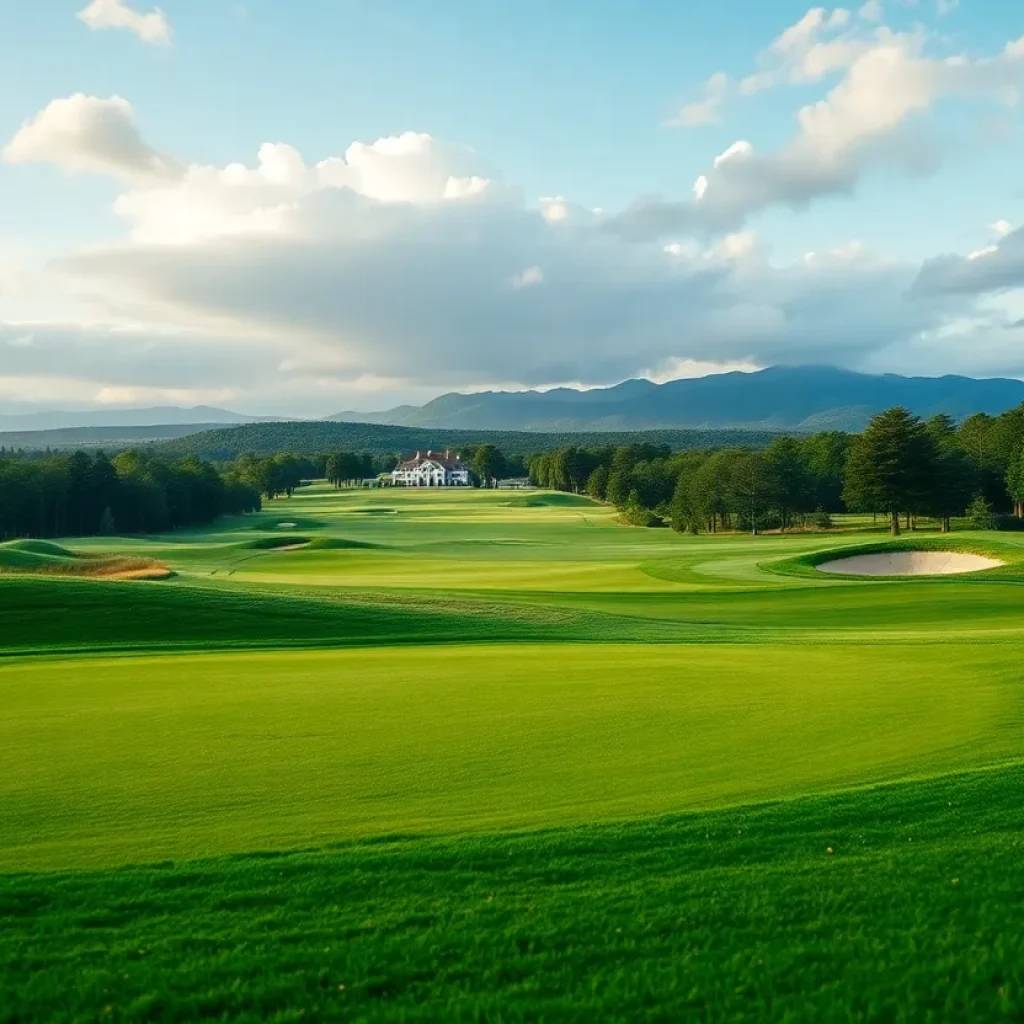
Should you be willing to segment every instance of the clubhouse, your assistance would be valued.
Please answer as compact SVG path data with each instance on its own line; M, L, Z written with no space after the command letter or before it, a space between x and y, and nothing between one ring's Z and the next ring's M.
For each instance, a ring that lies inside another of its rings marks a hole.
M429 450L425 453L417 452L413 458L399 464L391 474L391 483L396 486L417 487L457 487L470 485L470 476L469 469L463 465L458 454L453 455L447 450L442 454Z

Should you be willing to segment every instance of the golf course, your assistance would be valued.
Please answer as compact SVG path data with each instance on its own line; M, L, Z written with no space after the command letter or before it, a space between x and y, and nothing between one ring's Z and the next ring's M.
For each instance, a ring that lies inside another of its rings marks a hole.
M614 1020L1015 1021L1024 1013L1024 943L1017 922L1024 897L1020 795L1024 790L1024 532L913 532L891 542L869 516L838 516L832 530L691 535L622 525L612 506L566 492L457 489L335 489L320 482L209 527L143 537L93 537L0 546L0 1021L175 1020ZM870 575L883 565L924 566L924 575Z

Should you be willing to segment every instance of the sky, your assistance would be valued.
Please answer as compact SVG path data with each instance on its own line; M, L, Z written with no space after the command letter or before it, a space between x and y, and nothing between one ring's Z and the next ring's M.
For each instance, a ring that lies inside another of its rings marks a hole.
M869 372L1024 377L1024 11L1017 0L877 0L825 8L783 0L321 0L78 0L0 0L0 411L209 404L255 414L315 416L425 401L445 391L606 385L641 375L655 380L779 364L831 364Z

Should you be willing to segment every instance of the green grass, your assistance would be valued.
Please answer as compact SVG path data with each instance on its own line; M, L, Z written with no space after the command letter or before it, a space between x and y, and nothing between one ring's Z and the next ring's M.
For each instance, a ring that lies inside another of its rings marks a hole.
M581 497L530 492L340 491L314 486L257 514L174 535L0 544L0 1006L0 1020L617 1020L1021 1020L1019 795L1024 759L1024 687L1020 684L1024 535L920 532L895 545L996 553L1005 567L962 577L875 580L828 577L814 567L826 558L893 547L863 516L828 534L685 536L620 526L612 509ZM44 562L155 559L176 573L162 582L118 582L33 574Z
M996 763L1024 756L1024 713L1016 649L992 644L980 656L973 646L901 647L619 646L550 644L104 659L46 660L0 664L0 693L6 713L0 724L0 869L92 866L316 844L357 835L549 826L753 801Z
M6 876L0 884L0 1022L18 1024L105 1020L189 1021L584 1021L889 1022L1018 1021L1024 1013L1024 936L1018 924L1024 884L1019 806L1024 773L1016 768L771 806L537 833L365 842L317 852L229 858L89 873Z

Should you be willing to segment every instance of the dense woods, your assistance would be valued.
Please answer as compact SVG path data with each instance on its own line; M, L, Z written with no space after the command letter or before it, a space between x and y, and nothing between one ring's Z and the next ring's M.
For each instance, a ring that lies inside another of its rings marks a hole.
M208 524L221 515L244 513L260 509L260 492L251 482L234 473L221 473L212 464L190 457L172 463L138 451L125 451L110 459L102 452L92 455L80 452L32 457L0 454L0 539L124 533L147 533Z
M569 446L533 457L529 464L530 480L539 486L587 494L617 505L625 522L645 526L670 525L678 531L713 532L722 529L762 530L804 524L829 525L831 513L850 511L885 515L894 534L914 526L919 517L933 517L945 532L953 517L967 516L978 526L992 526L1000 514L1014 513L1018 520L1024 512L1024 406L998 416L974 415L958 426L944 414L924 422L899 406L875 416L862 435L831 431L797 437L777 436L766 448L730 447L712 451L673 452L666 446L643 444L589 448Z
M483 444L491 444L507 457L525 457L571 445L590 447L627 444L638 441L667 446L674 451L717 448L725 446L765 447L775 435L769 430L679 429L643 431L593 432L588 433L433 429L323 421L260 423L204 431L161 443L156 447L163 457L178 458L190 455L218 462L234 460L248 453L261 457L291 452L313 457L326 457L339 451L360 452L382 457L428 449L458 451L466 458L467 450Z

